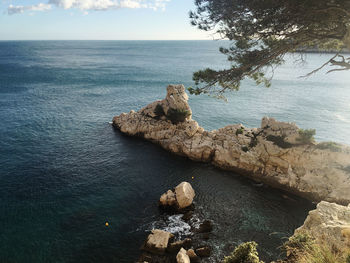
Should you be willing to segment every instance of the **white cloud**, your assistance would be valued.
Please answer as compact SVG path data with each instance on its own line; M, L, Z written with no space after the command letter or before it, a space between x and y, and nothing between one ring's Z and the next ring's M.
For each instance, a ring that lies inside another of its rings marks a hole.
M24 6L16 6L10 5L8 8L8 14L11 15L25 12L26 11L46 11L51 9L51 5L49 4L40 3L36 5Z
M27 6L16 6L10 5L8 8L8 14L11 15L25 12L26 11L45 11L51 9L52 6L65 9L77 9L81 10L85 13L88 11L99 11L115 9L126 8L134 9L137 8L150 8L156 10L165 8L166 2L169 2L171 0L48 0L48 4L41 3L37 5Z

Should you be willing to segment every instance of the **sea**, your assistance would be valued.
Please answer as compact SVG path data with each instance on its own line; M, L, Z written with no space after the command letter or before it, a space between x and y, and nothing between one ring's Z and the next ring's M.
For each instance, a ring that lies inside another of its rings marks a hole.
M287 193L254 182L231 172L220 170L208 164L194 162L167 152L158 146L144 140L123 135L110 124L113 116L139 109L155 100L165 98L167 84L183 84L187 87L193 86L192 73L208 67L219 69L229 67L226 57L219 52L219 47L229 45L228 41L1 41L0 46L0 263L22 263L135 262L139 254L139 249L150 230L156 228L166 229L180 238L189 234L189 225L178 216L165 214L157 208L160 195L183 181L190 181L195 191L195 217L200 221L206 219L213 220L214 229L208 241L202 241L212 247L214 256L204 262L218 262L241 242L256 241L259 245L259 253L265 262L283 256L280 247L298 226L303 224L309 210L314 209L315 204ZM301 77L326 61L332 55L311 53L302 55L292 54L285 56L286 64L275 70L271 88L265 88L247 80L243 81L240 90L226 93L227 102L204 95L189 97L194 120L209 131L231 124L241 123L248 127L259 127L263 116L273 117L278 120L294 122L303 129L316 129L316 140L350 144L350 73L345 71L327 74L324 70L308 78Z

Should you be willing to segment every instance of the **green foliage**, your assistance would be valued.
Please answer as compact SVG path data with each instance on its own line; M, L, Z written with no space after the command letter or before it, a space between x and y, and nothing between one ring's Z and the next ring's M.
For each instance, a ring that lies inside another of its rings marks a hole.
M161 104L157 104L154 111L154 114L159 117L164 116L165 114L164 110Z
M322 142L318 144L317 144L316 148L319 149L323 150L327 150L327 149L334 152L338 152L341 151L341 145L337 143L333 142Z
M305 233L300 233L291 237L288 241L284 243L283 248L287 254L287 258L281 262L286 263L348 263L348 255L346 251L334 251L329 245L325 243L321 244L315 242L315 240Z
M177 124L181 122L184 122L191 114L188 110L176 109L170 108L167 113L167 117L173 124Z
M313 143L314 141L314 135L316 134L316 130L314 129L299 129L299 136L296 140L302 144L306 144Z
M285 141L285 137L281 136L268 135L266 138L268 141L274 142L273 143L281 148L285 149L293 147L293 145L292 144Z
M350 263L350 255L349 253L346 259L346 263Z
M236 136L240 134L243 134L244 130L244 127L242 127L236 130Z
M216 97L222 97L224 92L228 90L238 90L243 79L249 78L258 83L270 87L274 68L284 63L284 55L290 52L311 50L321 50L334 52L335 56L324 64L339 67L329 71L350 70L350 60L336 53L346 46L350 48L350 2L342 0L252 0L247 1L239 0L194 0L197 10L190 13L191 23L203 31L211 31L220 38L232 40L229 46L220 48L220 52L226 56L231 65L229 69L204 69L193 73L193 79L198 87L189 89L189 93L198 95L204 93L216 94ZM304 61L304 54L300 53L299 60Z
M249 148L246 146L242 146L241 149L242 151L247 152L249 151Z
M295 259L299 257L299 255L305 251L306 250L311 250L315 243L313 238L307 234L305 233L298 233L289 238L283 245L282 248L287 254L289 258Z
M242 244L235 248L235 250L228 256L224 258L223 263L263 263L263 261L260 261L258 256L257 247L257 243L253 242L247 242Z

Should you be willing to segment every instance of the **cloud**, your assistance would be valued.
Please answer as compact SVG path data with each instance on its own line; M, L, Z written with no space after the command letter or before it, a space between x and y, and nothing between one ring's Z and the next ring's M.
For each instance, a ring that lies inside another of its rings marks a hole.
M26 11L45 11L49 10L54 6L58 8L69 9L77 9L81 10L85 12L90 11L100 11L117 9L124 8L128 8L132 9L139 8L148 8L156 10L165 8L166 2L169 2L171 0L48 0L47 4L41 3L37 5L25 6L16 6L10 5L8 8L8 14L11 15L25 12Z
M46 4L40 3L36 5L22 6L16 6L10 5L8 8L8 14L11 15L25 12L26 11L46 11L51 9L51 5L50 4Z

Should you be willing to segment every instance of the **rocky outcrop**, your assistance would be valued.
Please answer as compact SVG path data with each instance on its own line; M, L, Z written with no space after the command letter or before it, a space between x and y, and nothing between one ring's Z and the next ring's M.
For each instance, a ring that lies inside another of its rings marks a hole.
M172 85L167 88L168 93L164 100L154 102L137 112L124 113L113 118L113 125L126 134L133 136L140 136L160 145L165 149L179 155L185 156L196 161L209 162L218 167L236 172L272 186L289 191L314 201L324 200L346 205L350 203L350 147L332 143L315 143L311 140L307 142L296 125L292 123L279 122L271 118L263 118L261 128L247 128L240 124L230 125L220 129L208 132L198 125L191 117L191 110L187 102L188 98L182 85ZM182 118L181 122L170 120L169 109Z
M192 205L194 197L195 197L195 193L190 183L186 182L183 182L176 186L175 191L169 190L160 197L160 205L164 207L174 207L174 205L176 209L181 210L186 208Z
M309 212L309 214L304 223L301 227L295 230L295 234L301 233L305 233L305 232L315 239L318 243L322 244L326 244L335 251L348 251L350 247L350 206L344 206L338 205L334 203L330 203L323 201L318 204L316 209Z
M143 250L156 254L162 255L165 254L169 241L173 236L171 233L162 230L154 229L156 230L152 230L147 239L145 244L143 248Z

